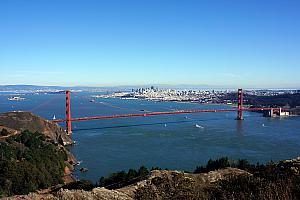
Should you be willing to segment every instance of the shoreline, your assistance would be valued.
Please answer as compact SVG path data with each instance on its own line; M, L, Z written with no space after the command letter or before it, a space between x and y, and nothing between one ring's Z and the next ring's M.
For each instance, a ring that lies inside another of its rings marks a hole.
M220 106L227 106L233 108L237 108L237 104L236 103L234 104L214 103L204 103L192 101L188 101L172 100L160 100L150 99L134 97L135 98L131 98L113 97L95 97L93 98L100 99L112 99L129 100L138 100L154 102L172 102L184 104L196 104L203 105ZM300 116L300 114L291 114L287 116L277 116L280 117L295 117ZM244 107L247 108L251 107L253 105L245 104ZM263 115L263 112L259 111L246 111L249 112L262 113Z
M185 103L195 104L206 105L219 105L235 107L237 106L231 104L215 103L204 103L193 101L187 101L183 100L185 101L175 100L161 100L142 98L135 97L133 98L114 97L95 97L95 96L92 98L101 99L112 99L129 100L141 100L155 102L168 102Z

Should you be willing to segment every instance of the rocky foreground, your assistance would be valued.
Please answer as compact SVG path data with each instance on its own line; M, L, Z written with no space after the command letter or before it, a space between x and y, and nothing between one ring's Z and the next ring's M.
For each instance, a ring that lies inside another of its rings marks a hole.
M80 200L122 200L145 199L167 199L171 197L174 199L202 199L202 193L197 194L195 191L199 191L199 188L205 189L207 187L211 184L219 180L223 180L232 175L242 175L251 176L248 172L234 168L228 168L206 173L197 174L185 173L177 171L157 170L152 171L148 179L136 183L126 187L114 190L109 190L102 187L95 188L91 191L61 189L58 191L51 194L44 194L32 193L27 195L3 198L9 200L16 200L20 199L27 200L39 200L41 199L56 200L60 199L65 200L73 199Z
M163 200L167 199L171 200L218 199L254 199L252 200L262 199L295 200L300 198L300 157L294 159L281 161L277 163L272 162L266 165L257 165L243 170L236 168L229 167L222 169L211 171L207 173L186 173L178 171L164 170L153 170L146 179L125 187L113 190L110 190L103 187L96 187L89 191L79 190L60 189L47 194L35 193L31 193L27 195L16 196L3 198L9 200L67 200L71 199L76 200L143 200Z

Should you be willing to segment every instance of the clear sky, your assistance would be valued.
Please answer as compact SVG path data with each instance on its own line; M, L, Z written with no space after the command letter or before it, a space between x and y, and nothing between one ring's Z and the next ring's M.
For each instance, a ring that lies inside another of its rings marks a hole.
M0 84L19 84L64 85L68 86L79 85L101 86L116 85L164 84L201 84L226 87L291 88L300 88L300 0L151 0L4 0L0 0Z

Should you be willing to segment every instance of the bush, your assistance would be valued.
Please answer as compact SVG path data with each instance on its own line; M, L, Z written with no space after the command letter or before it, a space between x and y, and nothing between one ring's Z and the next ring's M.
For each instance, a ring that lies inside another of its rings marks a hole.
M264 167L264 165L261 165L257 164L256 166L252 164L251 164L245 159L240 159L236 161L234 160L229 160L228 157L223 157L216 160L214 160L210 159L207 163L206 166L197 166L195 170L194 169L194 173L206 173L210 171L218 170L219 169L223 169L229 167L237 168L248 171L255 170L260 167ZM272 165L272 161L268 164Z
M144 179L145 178L149 175L149 172L147 168L143 166L141 167L140 167L138 171L137 171L133 169L129 169L127 173L125 171L121 171L114 173L113 173L108 177L107 178L103 177L100 178L98 184L101 187L105 187L109 189L115 189L123 187L137 182Z
M63 187L65 189L69 189L69 190L73 189L80 190L87 190L87 191L91 190L95 187L93 183L89 180L78 180L80 181L73 182L68 184Z
M215 160L210 159L207 163L207 165L205 167L201 166L197 166L195 170L194 169L194 173L206 173L210 171L216 170L228 167L232 166L231 165L228 158L226 157L222 157L222 158Z

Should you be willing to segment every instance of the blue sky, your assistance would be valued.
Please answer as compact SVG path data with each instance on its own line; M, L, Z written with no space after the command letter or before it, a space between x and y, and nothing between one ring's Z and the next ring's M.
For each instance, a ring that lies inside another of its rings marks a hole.
M229 87L264 88L300 88L300 0L289 0L183 0L80 0L0 0L0 65L1 75L0 84L16 84L109 86L114 85L167 84L202 84L214 86Z

